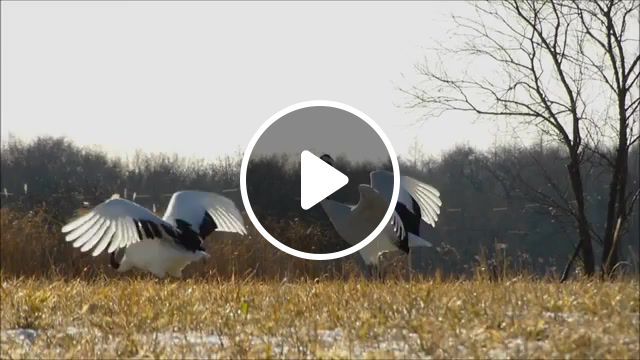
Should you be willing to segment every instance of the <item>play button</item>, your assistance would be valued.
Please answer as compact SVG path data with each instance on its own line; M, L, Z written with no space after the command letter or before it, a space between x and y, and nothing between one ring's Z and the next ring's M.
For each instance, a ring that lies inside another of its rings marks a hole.
M310 101L290 106L272 115L253 135L243 156L240 174L240 187L243 205L249 219L259 234L281 251L301 258L315 260L336 259L356 252L371 242L388 225L395 208L399 186L398 162L390 142L379 126L364 113L348 105L329 101ZM370 195L370 173L380 170L394 171L393 194L389 200L386 212L370 208L361 197ZM337 230L336 224L347 225L351 233L347 238ZM366 221L351 225L348 220L353 214L363 217Z
M341 172L337 170L323 160L306 150L301 153L301 205L302 209L307 210L315 205L344 186L349 182L349 178Z

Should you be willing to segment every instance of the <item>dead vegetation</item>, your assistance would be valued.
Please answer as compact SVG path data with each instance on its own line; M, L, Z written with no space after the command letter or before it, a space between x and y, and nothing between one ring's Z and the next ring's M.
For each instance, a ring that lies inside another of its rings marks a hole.
M24 214L0 208L0 261L3 273L12 276L81 278L85 279L100 278L116 278L121 275L109 267L107 255L103 254L96 258L86 253L82 253L64 240L64 236L60 233L61 221L53 218L42 208ZM359 273L354 257L327 262L313 262L295 258L280 251L264 240L256 230L249 226L249 233L246 237L227 233L217 233L205 241L205 247L212 257L207 261L189 265L184 272L185 277L202 278L222 278L229 279L250 276L255 279L312 278L320 277L347 278ZM287 236L310 242L325 239L322 231L293 222L287 228Z
M2 276L2 341L0 358L172 357L243 358L249 357L412 358L508 357L549 358L639 358L638 280L605 282L595 281L578 281L562 284L520 278L507 282L435 280L370 282L354 279L347 281L328 280L283 282L276 281L192 279L181 281L147 279L45 280L14 279Z
M253 232L247 237L231 236L206 242L213 259L188 267L185 280L158 280L146 274L119 274L108 267L106 255L95 259L72 248L60 235L58 222L41 210L22 215L3 209L1 214L0 261L1 299L0 358L177 357L232 358L471 358L559 358L636 358L640 357L639 282L636 278L623 277L609 281L581 279L562 284L551 278L537 279L511 270L508 258L488 259L483 255L468 279L446 279L438 274L408 280L402 270L388 275L384 281L367 281L361 278L355 261L351 259L329 262L314 262L295 259L277 250ZM293 224L291 236L316 236L315 232L301 229ZM397 269L403 268L402 259L394 259Z

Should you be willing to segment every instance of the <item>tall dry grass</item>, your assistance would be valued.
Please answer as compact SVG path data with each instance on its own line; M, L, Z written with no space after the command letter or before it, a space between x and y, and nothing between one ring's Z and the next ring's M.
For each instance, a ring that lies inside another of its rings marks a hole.
M103 254L94 258L88 253L82 253L64 240L64 235L59 231L64 222L51 217L45 209L38 209L25 214L6 209L0 209L0 269L5 276L50 277L79 278L116 277L122 276L109 266L108 254ZM307 261L293 257L277 249L265 240L253 227L249 226L249 232L247 236L225 233L215 233L205 240L205 247L212 256L209 260L189 265L184 272L184 276L202 278L206 277L227 278L283 279L328 277L333 278L347 278L360 273L355 257L323 262ZM294 222L287 224L280 224L288 238L312 242L326 241L326 237L321 229Z
M104 253L97 257L81 252L65 241L60 229L67 220L52 218L45 207L24 213L5 208L0 210L0 270L6 276L82 278L111 278L123 276L110 267L108 254ZM205 247L211 256L208 260L191 264L182 272L185 278L217 278L224 279L243 278L284 280L325 278L330 279L346 279L363 276L361 260L357 254L331 261L308 261L291 256L279 250L266 241L247 220L249 233L245 237L236 234L215 232L205 240ZM383 276L392 279L404 279L423 276L455 279L468 278L491 280L507 280L517 276L526 277L534 274L526 253L511 257L497 244L492 248L482 248L473 262L464 265L465 272L448 272L444 270L462 260L458 258L452 258L447 255L450 250L439 244L425 252L415 254L413 261L418 260L426 264L421 273L408 271L410 258L401 253L385 254L381 259ZM327 250L332 241L342 241L333 237L332 232L314 225L310 226L300 222L273 219L270 228L277 228L285 242L298 249L302 248L301 243L322 244L323 250ZM558 273L548 272L545 278L557 278Z

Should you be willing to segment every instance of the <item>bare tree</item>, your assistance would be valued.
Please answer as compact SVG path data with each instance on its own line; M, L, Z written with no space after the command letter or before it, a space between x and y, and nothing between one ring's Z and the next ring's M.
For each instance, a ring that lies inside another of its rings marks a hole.
M454 36L461 45L454 48L442 44L436 49L437 61L427 60L417 67L423 81L418 85L404 90L410 97L409 106L423 109L428 117L439 116L448 111L465 111L491 118L503 118L540 131L549 139L566 149L569 189L556 210L565 212L575 220L579 242L575 252L580 252L586 274L591 275L596 271L592 239L595 234L603 243L602 265L604 274L610 273L618 258L617 239L625 227L634 202L638 197L638 189L628 189L628 151L638 139L639 106L638 87L639 66L638 41L638 1L609 1L605 2L506 0L501 2L473 3L477 17L452 17L458 27ZM605 162L613 169L609 185L607 216L602 236L594 229L585 209L585 178L582 170L584 163L599 159ZM556 203L551 195L539 190L536 195ZM465 67L453 66L455 59L466 61ZM443 65L442 57L446 57L448 66ZM603 150L614 147L615 151Z

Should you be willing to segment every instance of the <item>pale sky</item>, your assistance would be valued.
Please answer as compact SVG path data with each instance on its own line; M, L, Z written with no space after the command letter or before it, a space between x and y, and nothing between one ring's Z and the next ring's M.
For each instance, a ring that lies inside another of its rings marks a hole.
M400 156L405 156L416 138L426 154L436 156L457 144L466 143L480 147L490 146L500 134L493 123L473 123L473 115L451 113L418 126L414 125L422 113L399 107L408 101L396 88L415 84L418 80L414 66L437 41L446 41L453 26L449 14L470 14L468 4L461 2L284 3L164 2L86 2L2 2L2 39L1 115L3 140L10 133L24 139L40 135L66 136L81 145L96 145L111 153L123 155L138 149L209 158L243 150L257 128L273 114L294 103L317 99L338 101L355 107L367 114L383 128Z

